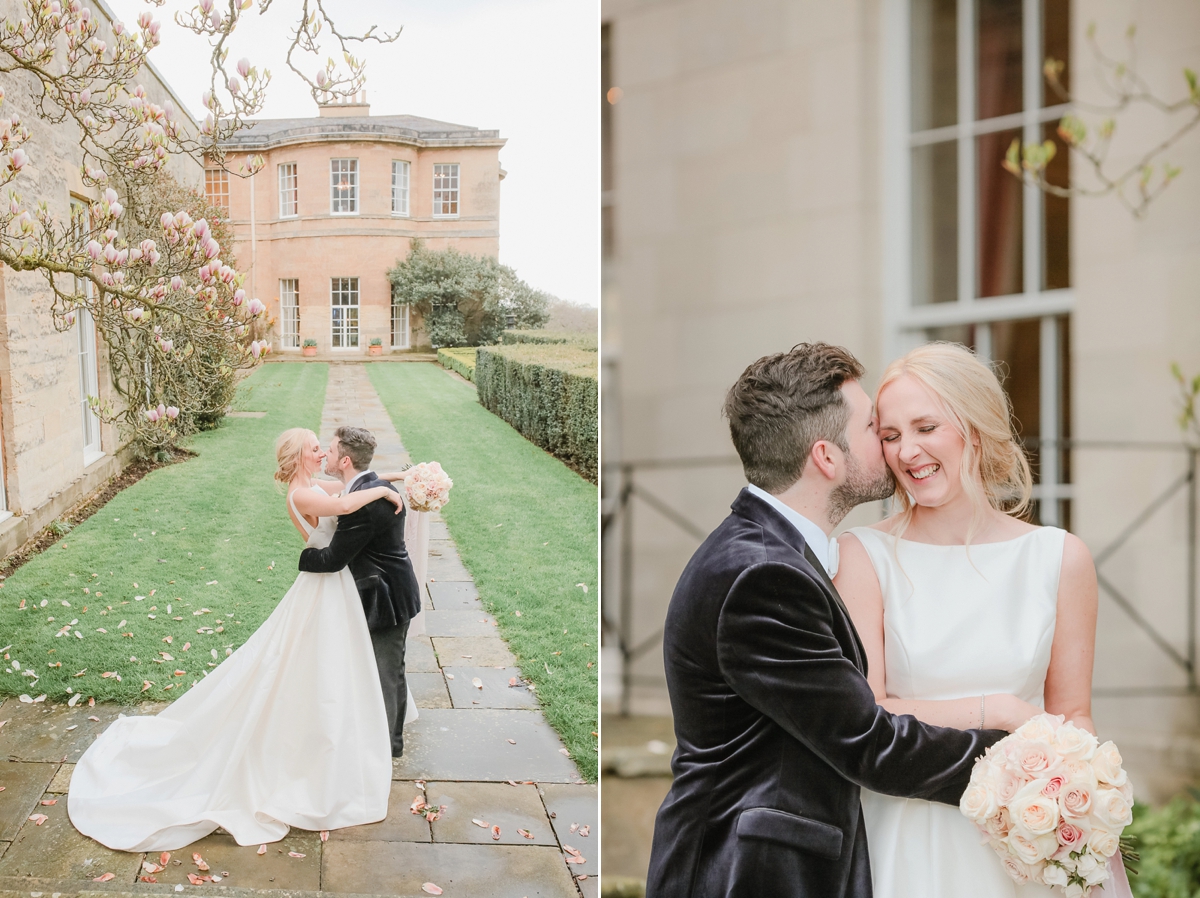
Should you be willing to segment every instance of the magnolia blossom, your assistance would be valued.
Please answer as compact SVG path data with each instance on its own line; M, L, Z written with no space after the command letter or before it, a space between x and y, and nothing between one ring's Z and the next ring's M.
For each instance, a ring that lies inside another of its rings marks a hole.
M247 306L247 310L251 317L256 317L266 310L266 306L261 301L256 298L250 300Z
M243 78L248 78L250 70L250 63L247 58L243 58L238 61L236 69Z
M69 326L74 324L76 317L76 311L68 311L64 316L64 322Z
M240 288L233 293L232 302L235 307L245 301L245 290Z
M17 148L12 153L10 157L10 166L15 171L19 171L29 162L29 158L26 152L22 148Z
M157 409L152 408L145 411L145 415L151 423L156 423L160 419L161 415Z
M173 406L169 406L165 408L165 413L168 418L173 419L177 418L179 414L179 409Z
M171 289L175 291L180 291L184 289L185 284L181 276L177 275L172 277L170 283Z

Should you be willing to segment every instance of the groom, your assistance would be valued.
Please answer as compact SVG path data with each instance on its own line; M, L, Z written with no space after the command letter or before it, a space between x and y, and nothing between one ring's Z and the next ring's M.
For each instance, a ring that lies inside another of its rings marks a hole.
M870 898L872 887L859 787L883 793L957 804L976 758L1006 733L991 730L966 732L924 725L911 716L893 716L878 706L866 678L866 656L847 611L832 582L837 556L830 532L855 505L888 497L895 488L881 450L871 401L858 382L864 369L845 349L816 342L761 359L749 366L729 392L723 409L749 484L733 502L732 512L696 552L679 580L668 610L664 636L665 667L678 745L672 763L674 782L656 818L646 898Z
M379 499L350 514L339 516L336 532L329 546L323 549L307 548L300 555L299 570L326 574L349 566L362 602L382 686L393 757L403 755L403 727L406 708L405 645L410 622L421 610L420 591L404 541L405 510L396 515L393 504ZM364 428L338 427L325 459L326 472L344 481L346 494L378 486L394 487L368 469L377 443L373 435Z

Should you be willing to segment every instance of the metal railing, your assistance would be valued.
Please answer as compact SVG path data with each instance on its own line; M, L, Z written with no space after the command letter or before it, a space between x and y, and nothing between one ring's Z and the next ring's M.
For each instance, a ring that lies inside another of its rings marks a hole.
M1200 447L1168 442L1083 440L1064 439L1053 441L1028 440L1026 445L1046 451L1069 450L1131 451L1182 455L1185 459L1184 471L1138 512L1118 534L1094 554L1099 587L1186 677L1186 685L1180 688L1167 685L1094 689L1093 695L1113 697L1145 695L1196 695L1199 691L1197 679L1197 516L1197 474L1200 463ZM606 468L603 483L617 485L602 511L602 562L606 570L615 557L616 576L603 578L601 610L604 636L615 641L621 656L621 714L629 714L632 689L636 679L631 666L662 641L662 627L639 635L634 628L634 576L636 563L634 513L637 502L652 510L698 544L706 538L711 527L696 522L652 491L638 475L654 471L676 471L740 467L738 458L731 456L623 462ZM1115 583L1104 567L1163 507L1183 493L1186 504L1186 571L1181 599L1185 607L1187 632L1184 651L1180 651ZM613 536L619 528L616 545Z

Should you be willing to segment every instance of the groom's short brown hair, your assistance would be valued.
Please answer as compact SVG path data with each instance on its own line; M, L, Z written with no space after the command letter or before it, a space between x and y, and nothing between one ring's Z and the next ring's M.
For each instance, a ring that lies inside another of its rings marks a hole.
M363 428L348 426L341 426L334 432L339 444L339 454L349 458L355 470L360 472L366 470L372 460L377 441L371 432Z
M847 381L859 380L865 372L861 364L845 348L819 343L800 343L787 352L764 357L749 365L726 395L723 412L729 423L731 436L749 482L772 494L784 491L799 479L814 444L824 439L849 452L846 431L850 411L839 388Z

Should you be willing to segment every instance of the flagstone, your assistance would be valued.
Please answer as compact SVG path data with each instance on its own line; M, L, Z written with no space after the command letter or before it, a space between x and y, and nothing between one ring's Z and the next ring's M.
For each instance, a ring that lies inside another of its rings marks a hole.
M418 708L448 708L453 707L443 674L439 672L422 672L406 671L406 677L407 683Z
M46 788L46 792L57 794L66 794L69 789L69 785L76 765L72 763L67 763L59 766L51 782Z
M560 784L548 783L539 787L547 811L553 815L551 822L560 844L577 849L586 860L585 864L571 865L573 875L598 876L600 852L598 790L596 785ZM580 827L589 826L589 836L580 836ZM571 826L576 826L575 833L571 832Z
M257 854L259 845L241 846L228 834L213 833L172 854L171 859L164 870L154 874L160 884L189 884L188 874L199 876L222 876L221 887L320 890L321 844L318 833L293 828L281 841L268 843L264 855ZM193 853L199 853L209 867L209 871L200 871L193 859ZM159 861L159 852L145 856L153 862ZM290 856L291 851L305 856L300 858Z
M435 637L431 640L439 662L442 667L465 664L476 666L505 667L512 667L516 665L516 660L505 642L499 636L453 637Z
M338 892L385 892L398 895L422 895L423 883L432 882L449 898L575 898L577 892L557 849L539 846L515 846L370 842L330 842L326 846L323 862L322 885L324 890Z
M557 846L555 835L535 785L476 782L429 782L426 787L430 805L446 805L446 810L431 824L434 842L528 845L532 844ZM500 826L499 840L494 838L491 826ZM525 829L533 838L528 839L519 833L519 829ZM480 827L473 820L480 820L488 825Z
M527 709L539 709L539 703L533 692L523 682L519 668L513 667L502 668L469 666L459 667L451 664L444 668L444 673L454 677L446 680L453 707L460 708ZM477 678L483 683L483 689L476 688L471 681ZM515 677L520 685L514 687L508 684Z
M517 710L460 710L429 709L421 712L421 717L405 728L405 754L394 763L394 778L433 781L502 781L573 782L579 777L575 765L562 753L563 745L557 734L545 721L540 712Z
M428 585L429 591L434 608L438 610L467 609L482 609L482 604L479 599L479 595L474 583L469 581L448 581L432 580Z
M467 610L437 610L425 613L425 633L431 637L497 637L497 629L495 618L481 611Z
M6 788L0 794L0 841L12 841L26 820L35 810L56 770L56 765L47 763L22 763L3 759L0 763L0 784Z
M385 821L330 831L329 841L414 842L431 842L430 826L425 817L411 812L411 806L415 797L423 794L413 781L392 781L387 814Z
M119 881L132 882L141 862L140 854L113 851L78 833L70 823L67 813L67 799L60 797L54 806L36 805L27 816L37 813L46 814L47 820L40 826L27 820L0 861L0 877L33 876L46 879L90 881L111 871ZM56 796L46 795L50 800Z
M410 636L406 643L405 666L406 672L438 672L440 668L430 639L426 636Z

